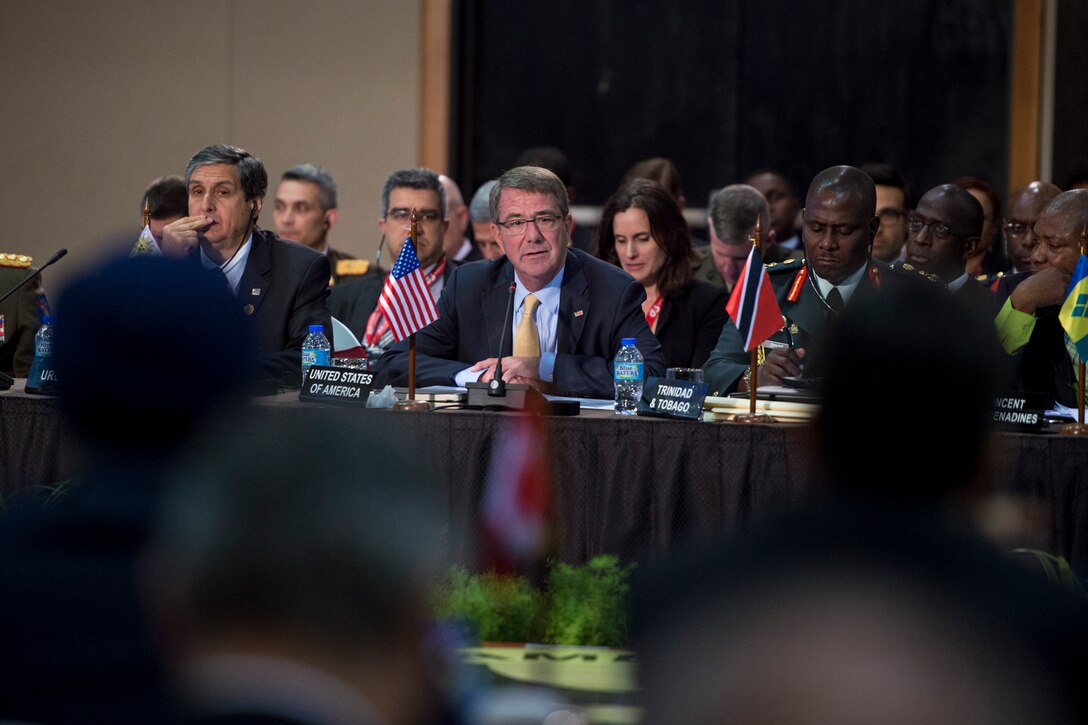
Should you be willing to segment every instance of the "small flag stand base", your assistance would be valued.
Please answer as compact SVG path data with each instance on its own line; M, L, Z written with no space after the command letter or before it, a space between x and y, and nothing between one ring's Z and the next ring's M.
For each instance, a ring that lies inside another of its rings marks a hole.
M393 409L399 411L422 412L430 411L433 407L429 401L415 400L416 354L416 337L414 332L409 336L409 381L407 394L407 398L394 404ZM415 224L413 215L413 228Z
M416 412L429 411L433 408L431 402L420 400L402 400L393 405L393 410L404 411L411 411Z
M748 413L744 414L738 414L734 416L734 422L752 424L761 424L776 423L777 421L774 417L764 413Z
M1070 423L1062 426L1059 432L1063 435L1080 436L1088 435L1088 425L1077 423Z

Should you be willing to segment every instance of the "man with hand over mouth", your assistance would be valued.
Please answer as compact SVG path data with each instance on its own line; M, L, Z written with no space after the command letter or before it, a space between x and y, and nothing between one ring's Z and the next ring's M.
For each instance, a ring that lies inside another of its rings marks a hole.
M189 215L167 225L163 230L162 253L211 269L218 269L255 328L262 382L296 387L300 384L301 346L311 324L322 324L331 340L331 320L327 303L330 268L328 258L306 247L285 241L270 232L256 228L267 187L267 174L260 160L239 147L216 144L203 149L191 158L185 173Z

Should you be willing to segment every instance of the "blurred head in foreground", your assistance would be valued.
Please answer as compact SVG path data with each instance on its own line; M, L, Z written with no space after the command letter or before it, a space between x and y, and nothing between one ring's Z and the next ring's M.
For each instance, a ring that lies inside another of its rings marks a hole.
M864 304L850 305L841 318L827 347L829 352L819 415L814 429L818 456L824 465L827 482L838 493L896 502L937 503L977 488L983 473L993 402L1008 357L999 353L992 320L981 318L938 283L890 287L868 295Z
M974 548L943 536L934 537L881 521L845 523L816 517L767 531L678 565L641 604L643 616L636 616L635 639L647 722L704 724L730 722L738 725L852 723L1075 723L1062 660L1051 647L1061 642L1039 634L1039 616L1059 621L1070 612L1036 605L1046 598L1045 590L1015 587L993 559L978 556ZM1079 661L1080 654L1066 651L1064 661Z
M74 430L94 452L109 456L120 450L152 457L181 444L217 412L237 403L251 375L255 357L252 333L230 291L217 276L197 265L179 265L162 257L142 257L113 259L78 278L62 291L57 303L54 354L61 404Z
M429 604L429 586L440 568L439 519L429 474L412 458L413 447L362 421L356 411L298 410L262 411L259 416L227 422L232 445L223 447L221 430L196 447L161 507L149 568L151 598L184 706L204 717L255 712L282 716L293 715L306 722L418 722L434 704L423 644Z

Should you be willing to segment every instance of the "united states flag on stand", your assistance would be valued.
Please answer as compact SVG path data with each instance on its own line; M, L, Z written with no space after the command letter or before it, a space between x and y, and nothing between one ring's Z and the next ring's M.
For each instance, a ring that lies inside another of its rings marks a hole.
M438 318L438 313L423 274L410 236L405 242L396 262L386 280L378 305L389 324L395 340L400 341L426 326Z
M739 331L744 342L744 350L749 351L762 343L782 327L783 318L768 275L765 268L758 248L753 245L745 265L735 285L726 307L728 313Z

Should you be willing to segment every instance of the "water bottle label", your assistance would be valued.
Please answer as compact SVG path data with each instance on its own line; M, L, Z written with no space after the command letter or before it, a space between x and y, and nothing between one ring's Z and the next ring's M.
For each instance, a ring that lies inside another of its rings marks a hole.
M315 349L303 349L301 353L302 367L309 367L315 364L318 364L317 359L319 351Z
M330 366L330 351L326 349L319 349L314 351L314 360L313 364L320 366Z
M46 339L42 340L40 339L35 342L37 356L38 355L47 356L52 354L52 339Z
M618 381L631 381L642 380L643 376L643 363L639 362L616 362L614 365L614 379Z

